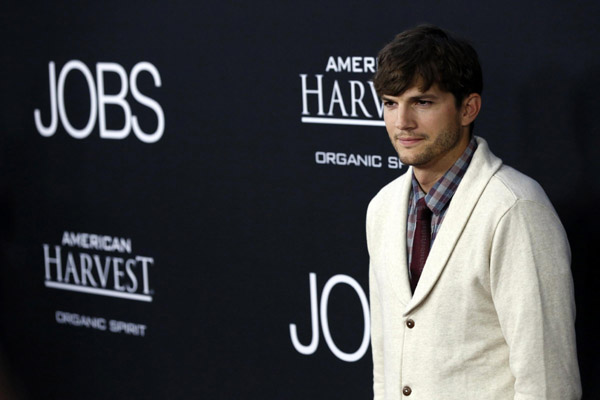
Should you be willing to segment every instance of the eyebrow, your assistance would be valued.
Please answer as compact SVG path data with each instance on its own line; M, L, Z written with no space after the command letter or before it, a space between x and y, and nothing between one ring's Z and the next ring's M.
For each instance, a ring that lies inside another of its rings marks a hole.
M431 93L421 93L423 94L418 94L410 97L406 100L413 102L411 101L422 100L436 100L440 97L436 95ZM385 95L381 96L382 101L387 101L396 102L396 100L389 97Z
M411 101L420 100L435 100L439 98L437 95L429 93L424 93L418 95L412 96L408 99Z

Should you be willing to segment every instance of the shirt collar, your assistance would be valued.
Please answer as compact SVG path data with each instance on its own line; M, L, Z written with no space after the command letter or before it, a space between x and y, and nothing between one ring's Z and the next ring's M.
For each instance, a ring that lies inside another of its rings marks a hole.
M462 179L469 165L473 155L477 147L477 143L473 135L467 147L462 154L451 167L434 185L429 192L425 195L421 189L413 173L412 176L412 206L416 208L416 202L425 196L425 201L428 207L435 215L439 215L444 209L450 201Z

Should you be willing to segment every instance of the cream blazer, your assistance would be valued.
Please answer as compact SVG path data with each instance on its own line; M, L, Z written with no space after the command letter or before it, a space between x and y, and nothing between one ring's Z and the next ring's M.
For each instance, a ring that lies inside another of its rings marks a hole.
M370 291L374 385L374 399L379 400L449 400L456 399L487 400L580 399L581 393L574 329L575 309L568 240L558 217L542 188L533 180L505 165L491 153L485 140L477 137L478 147L453 198L429 255L414 295L410 291L406 249L406 225L412 170L387 185L372 199L367 212L367 240L370 257Z

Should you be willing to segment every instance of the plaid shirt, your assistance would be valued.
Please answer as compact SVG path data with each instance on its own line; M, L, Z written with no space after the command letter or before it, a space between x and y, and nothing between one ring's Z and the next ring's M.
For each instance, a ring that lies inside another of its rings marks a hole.
M410 194L407 227L407 243L408 265L410 266L412 254L412 250L416 227L417 211L416 203L425 196L425 201L428 207L432 211L431 230L431 240L430 244L433 245L434 241L444 219L449 204L469 165L477 146L476 140L473 136L469 144L463 153L454 164L434 185L429 192L425 195L421 189L413 173L412 178L412 190Z

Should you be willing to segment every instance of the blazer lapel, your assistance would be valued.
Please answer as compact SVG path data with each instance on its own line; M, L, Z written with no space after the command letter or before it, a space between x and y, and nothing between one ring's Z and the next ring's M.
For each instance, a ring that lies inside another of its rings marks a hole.
M430 293L441 274L456 244L480 197L492 176L502 166L502 161L490 152L487 143L484 139L477 137L478 147L465 174L450 203L449 208L429 254L415 292L405 310L405 315L411 313Z

